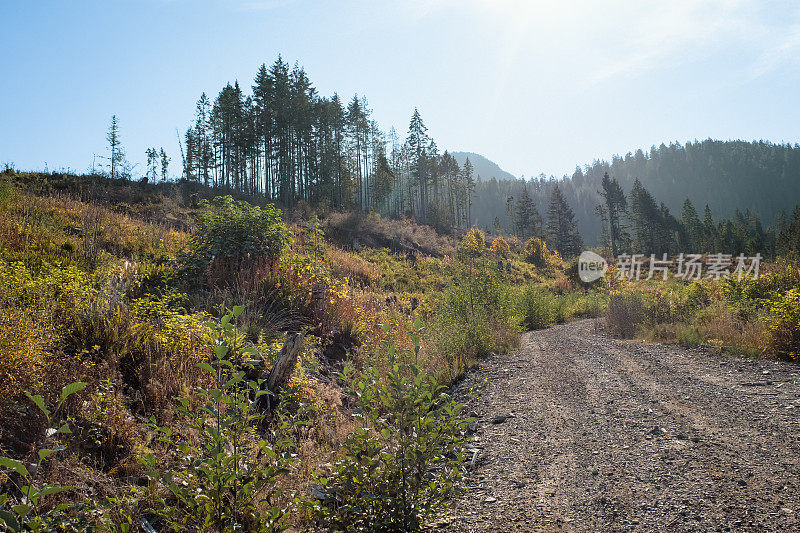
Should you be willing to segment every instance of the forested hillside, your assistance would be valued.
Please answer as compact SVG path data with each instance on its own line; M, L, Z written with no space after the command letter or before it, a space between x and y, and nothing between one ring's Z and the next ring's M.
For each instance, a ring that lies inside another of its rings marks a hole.
M596 244L601 230L594 210L601 201L599 193L604 172L615 178L626 192L631 190L636 179L673 213L679 214L687 197L701 212L708 204L714 219L735 217L737 211L751 210L765 226L775 226L782 210L790 214L800 195L800 146L765 142L722 141L706 140L699 142L654 146L647 152L640 150L621 157L615 155L611 161L596 161L590 166L576 169L573 175L558 181L560 189L575 212L580 232L588 244ZM484 181L476 182L474 210L478 226L491 228L497 216L504 227L510 229L513 223L508 217L506 205L509 196L518 197L523 186L519 181ZM540 212L544 212L555 180L541 177L528 183L528 191Z

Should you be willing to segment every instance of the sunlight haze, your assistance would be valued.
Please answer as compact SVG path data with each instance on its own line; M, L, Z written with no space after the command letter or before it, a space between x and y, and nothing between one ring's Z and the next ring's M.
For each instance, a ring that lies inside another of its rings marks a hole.
M2 55L0 159L22 169L67 168L83 171L91 166L93 155L105 154L105 133L112 113L119 117L122 140L129 159L143 167L146 147L163 146L176 162L180 156L175 128L183 133L193 116L195 102L204 90L213 99L223 84L237 80L248 93L257 68L278 56L304 67L321 96L337 93L346 101L355 93L366 97L382 130L394 126L403 137L415 106L442 150L479 152L516 176L571 174L575 166L663 143L709 138L796 142L799 108L800 7L791 2L725 1L689 2L562 2L417 0L406 2L219 1L154 0L139 2L5 2L0 6Z

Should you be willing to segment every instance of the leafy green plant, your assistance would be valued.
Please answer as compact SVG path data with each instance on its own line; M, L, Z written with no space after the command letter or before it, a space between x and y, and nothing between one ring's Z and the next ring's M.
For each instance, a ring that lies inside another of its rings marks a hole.
M535 286L531 285L524 290L520 297L520 309L522 316L522 322L524 327L529 330L533 330L546 328L552 325L555 320L555 308L553 295Z
M278 477L288 472L293 460L289 451L293 444L273 429L271 445L258 434L263 416L257 406L259 398L268 393L263 386L263 380L246 380L242 358L253 350L242 348L241 336L233 323L245 307L237 306L213 326L219 334L213 362L198 365L212 376L216 384L213 388L196 387L194 398L180 398L177 413L185 422L192 437L177 434L167 427L161 427L153 423L159 441L166 446L169 455L179 466L162 471L154 454L147 454L143 461L151 476L162 481L171 496L157 500L158 506L152 510L172 531L275 531L281 529L281 519L287 511L275 502L282 492L274 486ZM197 401L201 407L193 407Z
M259 267L274 265L288 242L288 234L286 226L282 223L280 211L270 204L265 207L255 206L243 201L236 201L230 196L214 198L210 203L204 200L200 204L201 210L196 218L197 230L180 256L184 273L190 281L194 276L203 275L222 279L241 268L246 261Z
M46 498L73 488L51 483L38 483L37 477L47 459L52 455L65 449L57 440L58 435L71 433L70 424L62 419L62 407L69 396L85 388L87 384L83 382L74 382L62 388L57 404L51 410L42 396L25 393L46 418L47 426L42 439L42 443L36 451L35 462L29 465L9 457L0 457L0 465L9 473L9 482L17 489L18 497L13 498L6 493L0 494L0 522L13 532L28 531L50 531L64 528L65 523L72 521L66 514L70 504L62 504L48 508L45 504Z
M420 329L409 333L416 346L413 350L401 350L392 341L383 341L390 365L384 377L373 366L353 382L352 391L356 398L356 411L363 424L347 437L343 445L343 458L335 464L333 476L318 479L328 497L317 511L330 525L350 531L393 531L404 532L420 530L457 489L456 484L461 477L464 458L462 446L464 436L469 420L460 419L462 405L454 401L434 377L422 370L419 363Z

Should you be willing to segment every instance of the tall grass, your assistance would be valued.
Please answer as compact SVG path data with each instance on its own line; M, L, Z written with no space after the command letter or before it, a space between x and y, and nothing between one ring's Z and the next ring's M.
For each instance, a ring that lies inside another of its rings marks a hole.
M459 376L482 356L491 352L507 350L517 345L519 331L512 288L496 272L489 269L475 269L467 268L463 274L452 282L444 291L437 305L435 316L429 326L426 335L433 357L440 359L438 367L446 367L451 380Z

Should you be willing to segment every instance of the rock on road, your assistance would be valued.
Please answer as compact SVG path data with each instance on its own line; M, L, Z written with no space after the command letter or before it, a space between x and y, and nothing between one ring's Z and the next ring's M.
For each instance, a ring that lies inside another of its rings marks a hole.
M467 410L478 414L478 430L468 444L476 458L465 484L470 490L458 499L439 527L448 531L679 531L800 530L800 386L795 380L800 364L750 359L703 350L616 340L601 334L595 321L585 320L525 334L520 351L488 357L457 389Z

